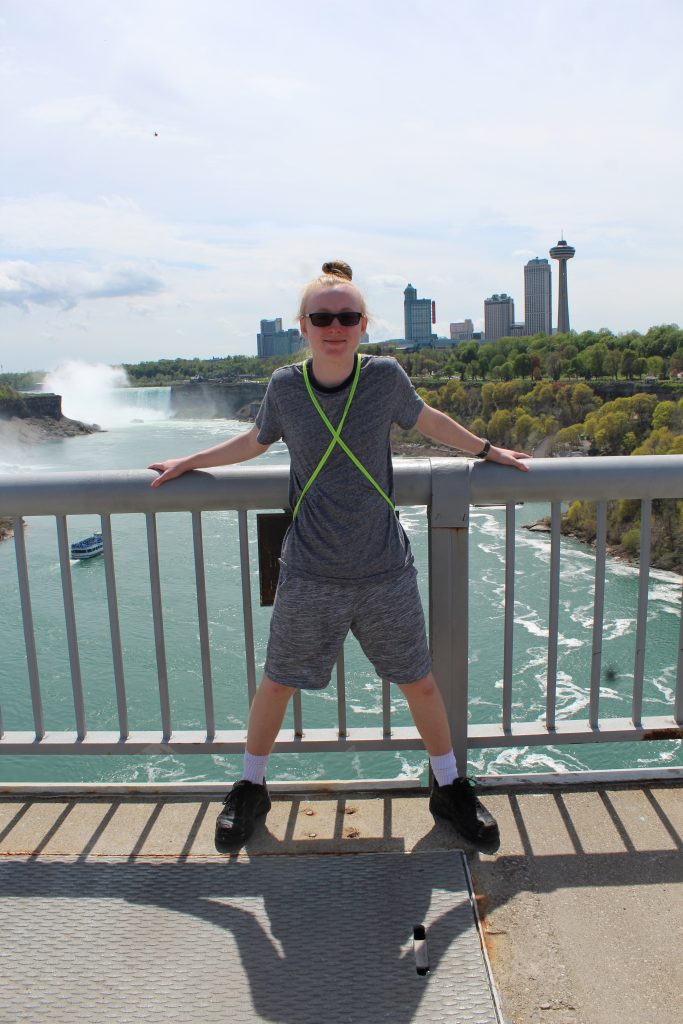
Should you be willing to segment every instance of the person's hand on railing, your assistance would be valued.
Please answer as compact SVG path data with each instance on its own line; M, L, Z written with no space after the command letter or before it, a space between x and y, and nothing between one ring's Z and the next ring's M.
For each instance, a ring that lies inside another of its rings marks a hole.
M522 461L533 458L529 453L515 451L498 447L491 445L484 461L498 463L504 465L512 466L522 471L526 472L531 468Z
M160 462L152 464L147 468L158 471L161 475L151 482L151 486L155 488L183 474L191 469L188 458L179 458L175 459L170 459Z

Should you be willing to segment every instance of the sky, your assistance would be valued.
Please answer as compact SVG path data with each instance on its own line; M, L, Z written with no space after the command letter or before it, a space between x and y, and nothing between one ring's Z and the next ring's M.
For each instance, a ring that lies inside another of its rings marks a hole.
M500 291L514 296L516 320L524 317L523 266L564 237L577 251L568 268L571 328L646 331L652 324L681 322L681 132L683 4L678 0L575 0L571 5L505 0L362 0L342 3L265 0L252 5L227 0L59 0L0 0L0 365L4 371L50 369L72 360L115 364L159 358L255 354L260 319L280 317L292 327L301 289L327 258L347 259L372 311L371 341L403 336L403 290L409 282L436 304L438 334L448 335L450 322L470 317L481 330L485 297ZM553 264L553 304L556 317L557 266Z

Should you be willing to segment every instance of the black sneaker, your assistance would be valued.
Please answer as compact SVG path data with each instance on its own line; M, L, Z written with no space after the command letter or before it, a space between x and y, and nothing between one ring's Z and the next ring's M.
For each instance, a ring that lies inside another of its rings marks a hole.
M265 782L260 785L243 779L234 784L231 790L225 797L223 809L217 817L215 835L215 843L218 850L231 849L243 845L253 833L257 818L267 814L271 807L271 803Z
M491 845L499 841L499 830L496 821L475 795L474 783L467 778L458 778L451 784L440 787L434 778L429 806L430 812L435 816L449 821L462 837L477 845Z

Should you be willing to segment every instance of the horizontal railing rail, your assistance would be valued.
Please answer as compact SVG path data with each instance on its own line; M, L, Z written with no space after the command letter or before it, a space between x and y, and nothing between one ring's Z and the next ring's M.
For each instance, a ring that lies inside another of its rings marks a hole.
M430 639L435 671L447 705L460 770L465 770L468 749L474 748L683 738L683 627L675 654L676 682L670 713L654 716L643 715L652 501L664 498L683 498L683 456L534 460L529 473L463 459L396 460L395 485L397 505L426 506L429 524L429 605ZM221 510L237 511L247 695L250 702L257 684L250 565L248 512L287 507L288 466L242 466L189 474L160 489L151 489L151 471L0 475L0 512L14 520L18 582L33 730L3 731L0 707L0 754L227 753L242 751L245 729L222 729L217 721L207 600L202 512ZM499 720L468 725L469 518L471 506L505 505L506 553L504 600L503 682ZM562 720L557 713L557 680L560 595L560 524L562 503L577 498L597 502L592 650L587 718ZM528 502L548 502L551 510L548 625L545 714L542 721L513 722L513 680L516 505ZM605 580L607 502L617 499L638 499L641 503L639 584L630 718L613 719L600 715ZM204 723L199 729L177 724L170 688L157 529L157 518L171 512L191 512ZM85 514L100 515L104 546L106 596L118 725L117 732L91 729L81 669L81 651L69 560L67 516ZM144 514L159 706L160 729L132 728L122 649L115 547L110 519L113 515ZM54 731L45 720L43 687L37 656L31 589L36 581L31 572L21 517L50 516L55 518L75 725L74 731ZM381 724L360 729L348 725L343 651L337 665L337 722L331 729L305 726L300 694L294 700L293 727L280 731L276 751L416 750L422 746L415 727L392 724L389 681L383 681Z

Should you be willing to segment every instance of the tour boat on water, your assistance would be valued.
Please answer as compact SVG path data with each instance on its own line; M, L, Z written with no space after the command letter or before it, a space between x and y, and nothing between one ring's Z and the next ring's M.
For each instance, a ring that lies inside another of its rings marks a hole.
M79 541L72 543L70 550L72 559L88 559L103 553L103 545L102 534L96 532L91 535Z

